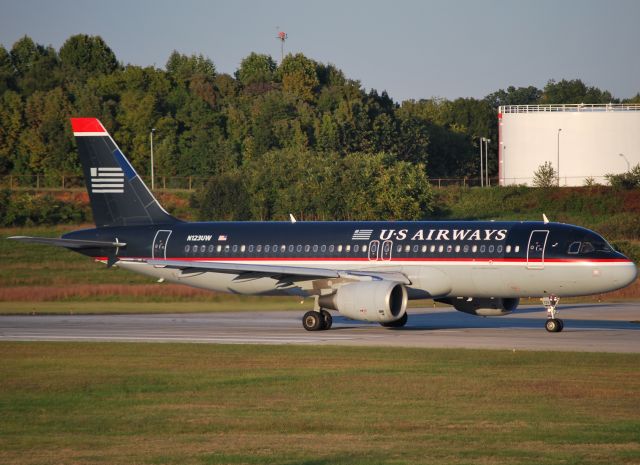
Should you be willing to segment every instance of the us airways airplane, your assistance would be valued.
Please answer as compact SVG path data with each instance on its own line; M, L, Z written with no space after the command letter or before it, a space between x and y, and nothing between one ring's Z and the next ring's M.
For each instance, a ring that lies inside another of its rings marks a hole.
M634 263L616 251L597 233L577 226L546 222L465 222L461 221L381 222L298 222L292 217L290 222L184 222L165 212L100 122L94 118L71 118L96 227L72 232L57 238L14 236L15 240L61 246L103 262L165 281L236 294L289 295L314 298L314 309L303 316L303 327L310 331L330 329L332 322L331 309L351 319L376 322L389 327L402 327L407 321L407 303L409 299L431 299L450 305L460 311L481 316L505 315L515 310L521 296L542 297L548 310L545 328L550 332L560 332L564 325L557 315L558 297L595 294L622 288L635 280L637 273Z

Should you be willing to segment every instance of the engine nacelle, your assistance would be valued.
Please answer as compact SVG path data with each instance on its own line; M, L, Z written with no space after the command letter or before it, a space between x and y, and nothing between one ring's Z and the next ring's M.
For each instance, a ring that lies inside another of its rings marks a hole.
M479 316L499 316L506 315L514 311L517 307L519 303L519 298L455 298L453 299L443 299L444 302L454 306L455 309L462 312Z
M403 284L389 281L376 281L372 282L359 282L347 284L341 287L334 294L321 296L318 303L322 307L337 310L345 316L354 320L369 321L383 323L393 322L399 319L405 314L408 301L407 290Z

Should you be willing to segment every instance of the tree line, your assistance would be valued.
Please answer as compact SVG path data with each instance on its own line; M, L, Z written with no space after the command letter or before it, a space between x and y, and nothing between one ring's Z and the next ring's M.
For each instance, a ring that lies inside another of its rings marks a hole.
M58 49L36 43L26 35L8 50L0 45L0 175L81 175L68 117L73 116L98 116L141 174L149 171L149 134L153 127L156 176L202 176L211 180L195 199L206 217L220 219L284 219L289 211L308 219L420 218L428 215L434 206L428 178L478 177L478 138L490 137L493 154L497 149L497 106L509 104L619 102L609 92L585 85L581 80L549 81L543 90L531 86L499 90L481 99L468 98L408 100L398 104L387 93L364 89L359 81L350 79L334 65L321 63L301 54L288 54L279 64L269 55L252 53L243 59L234 75L218 72L213 61L202 55L186 55L173 51L163 69L121 64L109 46L99 36L73 35ZM490 172L497 174L496 160L490 160ZM639 94L627 101L640 102Z

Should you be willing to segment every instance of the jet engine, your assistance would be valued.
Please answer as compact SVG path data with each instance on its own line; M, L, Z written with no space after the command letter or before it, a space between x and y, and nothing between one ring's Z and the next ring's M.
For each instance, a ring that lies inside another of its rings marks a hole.
M438 299L438 301L454 306L455 309L462 312L479 316L499 316L506 315L514 311L517 307L519 303L520 298L453 298L451 299Z
M390 281L375 281L373 282L359 282L347 284L341 287L333 294L320 296L319 301L321 307L337 310L346 317L357 320L385 323L393 322L402 318L406 311L408 300L407 290L403 284Z

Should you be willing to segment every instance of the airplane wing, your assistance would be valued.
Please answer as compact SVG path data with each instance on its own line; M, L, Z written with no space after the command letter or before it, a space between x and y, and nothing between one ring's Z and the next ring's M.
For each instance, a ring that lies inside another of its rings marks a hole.
M371 272L364 270L338 270L323 268L274 265L246 264L219 262L197 262L177 260L157 260L153 259L146 262L157 267L163 267L179 269L185 272L204 272L208 271L221 273L238 274L240 279L262 276L276 278L281 280L285 278L292 281L300 281L324 278L346 278L360 281L371 280L388 280L407 284L411 284L410 280L403 273L397 272L383 272L379 271Z
M105 241L78 240L76 239L50 238L26 236L12 236L7 238L9 239L24 242L34 243L64 247L72 249L97 248L117 248L126 246L126 243Z

